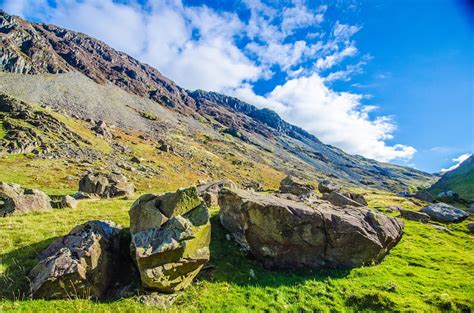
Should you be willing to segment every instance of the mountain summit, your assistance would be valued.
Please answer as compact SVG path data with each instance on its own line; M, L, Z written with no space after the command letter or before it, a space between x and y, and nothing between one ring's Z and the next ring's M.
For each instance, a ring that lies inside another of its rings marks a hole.
M412 186L428 184L434 179L432 175L406 167L383 163L360 156L348 154L337 148L323 143L310 133L285 121L272 110L258 108L236 98L202 90L188 91L162 75L158 70L110 47L106 44L89 36L52 25L32 23L1 11L0 16L0 71L0 92L24 101L41 104L83 121L103 121L108 124L113 124L127 131L141 131L154 140L172 141L184 151L180 154L185 159L191 147L208 153L222 161L229 162L235 167L234 174L244 180L247 174L237 173L246 164L258 164L272 169L284 175L291 174L320 179L330 177L355 185L360 185L400 191ZM202 174L210 176L211 170L202 169ZM257 176L256 180L266 180ZM204 168L213 166L208 163ZM214 171L213 175L222 176Z

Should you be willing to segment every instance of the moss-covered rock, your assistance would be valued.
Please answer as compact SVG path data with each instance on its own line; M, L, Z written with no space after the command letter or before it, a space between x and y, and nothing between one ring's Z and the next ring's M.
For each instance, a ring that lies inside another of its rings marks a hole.
M210 234L209 212L207 206L198 195L196 188L192 187L187 189L180 189L176 192L159 195L148 194L141 197L133 204L130 210L131 231L132 235L131 250L139 270L142 284L145 288L170 293L186 288L198 273L204 264L208 262L210 255L209 245L210 241Z

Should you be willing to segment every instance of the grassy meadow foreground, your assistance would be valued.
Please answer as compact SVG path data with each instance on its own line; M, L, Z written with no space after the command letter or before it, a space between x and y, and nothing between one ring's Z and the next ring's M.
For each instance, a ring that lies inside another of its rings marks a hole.
M181 294L169 311L174 312L191 311L236 312L259 311L355 311L364 310L415 311L459 311L468 312L474 308L474 243L472 235L467 233L467 220L460 224L448 226L450 232L437 230L431 225L405 220L405 233L401 241L380 265L349 270L327 270L300 272L270 271L245 256L234 242L226 240L226 232L220 225L218 218L218 208L212 208L212 223L211 262L199 275L194 284ZM54 238L67 234L74 226L92 219L105 219L114 221L126 227L129 223L128 210L133 200L83 200L77 209L54 210L50 212L0 218L0 311L56 311L133 312L152 311L157 309L145 306L134 299L127 299L111 302L99 302L77 299L48 301L29 299L27 273L36 264L35 255L49 245ZM370 207L383 212L388 205L397 205L407 208L414 208L414 204L405 199L385 193L369 191L366 195Z

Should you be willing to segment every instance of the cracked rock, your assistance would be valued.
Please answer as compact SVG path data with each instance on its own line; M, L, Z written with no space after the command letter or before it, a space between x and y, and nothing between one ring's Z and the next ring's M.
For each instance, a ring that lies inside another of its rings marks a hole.
M399 241L403 233L403 222L393 218L366 208L347 207L343 208L337 207L328 202L322 201L310 206L297 202L244 190L226 188L219 192L220 220L222 224L240 244L245 246L253 256L267 267L272 268L315 268L354 267L373 264L382 261L385 256Z

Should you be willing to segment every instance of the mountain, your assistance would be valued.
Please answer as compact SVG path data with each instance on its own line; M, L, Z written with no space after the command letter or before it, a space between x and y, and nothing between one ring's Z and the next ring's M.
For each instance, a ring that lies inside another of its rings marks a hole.
M269 168L283 176L289 173L313 179L330 178L343 181L350 185L380 188L395 191L405 190L409 187L429 184L434 180L434 176L414 169L375 161L360 156L348 154L337 148L323 143L313 135L298 127L288 123L272 110L257 108L236 98L201 90L189 91L177 85L154 68L112 48L100 41L83 34L67 30L56 26L30 22L0 11L0 91L5 95L26 103L44 105L91 128L95 127L93 122L100 121L117 126L121 133L142 132L151 138L150 145L159 141L171 142L181 150L179 155L184 158L197 148L202 156L209 152L215 159L211 161L201 171L204 176L234 175L238 180L254 180L266 183L268 179L256 173L240 175L246 164L254 168ZM230 163L233 167L224 166L222 171L213 171L211 162ZM112 154L103 158L112 160ZM36 152L44 152L36 148Z
M439 193L451 190L459 194L460 198L461 198L470 202L474 202L474 153L468 159L463 162L456 168L443 174L441 178L434 184L428 190L435 195Z

